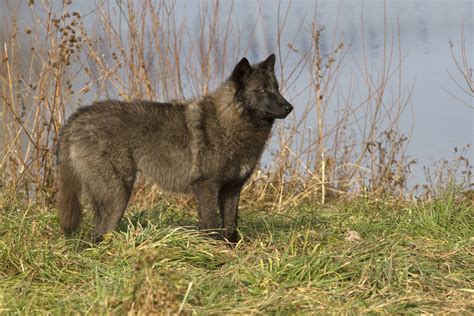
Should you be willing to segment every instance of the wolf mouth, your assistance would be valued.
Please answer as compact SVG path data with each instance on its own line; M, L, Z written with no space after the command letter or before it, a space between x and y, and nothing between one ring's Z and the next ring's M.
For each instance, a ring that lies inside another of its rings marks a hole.
M286 118L289 113L287 113L279 115L266 111L264 113L269 116L273 118L279 119L283 119Z

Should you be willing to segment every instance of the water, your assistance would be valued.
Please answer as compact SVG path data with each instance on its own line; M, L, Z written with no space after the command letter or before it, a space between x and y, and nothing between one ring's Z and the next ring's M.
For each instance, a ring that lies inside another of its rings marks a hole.
M474 65L473 50L473 2L469 0L442 1L412 0L386 1L386 24L389 37L395 34L394 42L395 60L399 49L396 36L399 27L402 58L402 90L407 90L414 85L410 106L404 114L401 121L401 131L411 136L407 154L419 161L412 171L416 182L423 176L422 167L444 158L452 158L454 149L473 143L474 131L474 110L466 106L463 102L474 106L473 99L458 88L450 77L450 73L462 83L462 78L457 71L451 56L449 41L453 41L455 50L460 56L461 31L464 30L464 38L470 65ZM303 0L291 2L289 13L281 41L283 43L293 43L297 47L303 48L309 45L310 38L307 34L295 39L293 36L304 18L309 25L311 16L315 11L317 24L326 26L322 38L322 49L330 47L334 31L350 45L354 58L349 58L344 71L348 78L339 81L341 91L348 89L350 72L356 68L355 61L361 62L363 56L362 33L362 22L365 30L366 48L370 66L375 69L383 64L384 44L384 2L377 0L361 1ZM254 34L256 44L263 48L259 51L250 50L250 58L258 60L264 57L266 52L271 52L275 44L278 20L282 21L289 1L280 2L280 18L277 2L268 0L259 3L249 0L234 2L234 15L249 25L260 14L264 21L255 27ZM474 162L473 149L468 152L470 160ZM388 89L396 90L394 83Z
M460 55L461 31L464 23L464 36L470 65L474 65L473 46L473 2L460 0L451 1L403 0L401 1L387 1L386 7L388 34L396 32L399 25L403 61L402 68L403 90L414 84L413 94L411 98L412 112L409 108L402 117L401 128L408 135L413 125L408 154L419 161L414 170L415 179L422 177L422 167L440 159L453 157L454 148L473 143L474 131L474 111L454 97L459 98L474 107L473 99L462 92L454 83L449 74L463 82L451 57L449 41L453 41L455 51ZM374 68L382 64L384 35L384 2L379 0L361 1L342 1L322 0L317 3L317 23L327 26L322 40L329 43L335 27L351 46L354 55L362 59L361 21L364 25L369 59ZM291 8L291 14L288 19L289 33L292 33L291 25L298 26L306 13L312 14L315 7L315 1L293 1ZM265 26L257 30L257 36L263 37L263 33L276 29L278 12L274 1L263 1L262 5L265 19ZM256 15L257 8L253 1L244 1L244 5L235 8L240 16ZM308 38L303 37L298 44L303 48ZM353 67L354 60L350 60L350 64L345 66L347 70ZM283 38L281 42L293 42L293 38ZM474 161L472 148L469 152L470 160ZM286 8L287 2L283 1L281 7ZM399 47L395 41L395 55ZM341 80L342 84L349 81Z
M422 175L421 167L445 157L450 158L455 147L473 143L474 127L474 111L455 98L460 99L474 107L473 98L461 92L450 77L450 73L461 82L461 78L452 60L449 45L450 40L454 43L456 52L460 53L461 30L464 23L464 37L470 63L474 65L473 50L473 2L469 0L402 0L386 2L387 32L389 36L396 34L399 27L403 60L402 69L402 89L406 90L414 83L414 88L409 109L404 114L401 121L401 131L411 136L408 152L410 156L419 159L414 171L414 178L419 179ZM284 13L290 4L284 31L281 35L281 42L284 49L289 42L299 49L307 48L310 43L309 33L302 32L297 38L294 37L303 20L304 27L308 27L315 12L317 24L326 26L321 43L323 52L328 52L335 29L338 38L343 38L346 44L350 43L353 56L347 59L344 69L345 76L340 80L338 91L348 90L349 74L357 68L356 61L361 62L364 54L361 36L362 20L365 31L366 52L371 69L381 68L384 51L384 2L377 0L362 1L302 0L292 2L267 0L259 2L251 0L240 0L232 2L222 0L219 4L222 12L227 12L232 5L233 11L232 17L221 16L219 27L224 27L230 17L234 28L240 28L244 30L239 43L251 43L246 55L253 61L259 61L275 50L277 39L278 23L284 20ZM202 7L204 2L177 0L175 9L178 19L185 19L188 30L199 30L199 18L196 14L198 7ZM84 14L96 5L92 2L75 2L74 8ZM393 84L388 90L387 97L398 88ZM394 47L396 56L399 48L395 37ZM474 161L472 148L469 152L470 161ZM301 97L292 101L298 103L305 98ZM304 82L307 74L303 74L300 80ZM286 92L291 96L295 90Z
M417 0L415 1L389 1L387 13L392 21L397 18L400 22L401 44L406 56L403 66L403 78L406 83L415 82L415 86L412 97L413 113L407 112L402 121L402 127L408 130L412 117L414 121L414 128L408 153L419 160L419 164L415 167L414 176L418 179L422 173L422 166L427 165L444 157L448 158L452 156L454 148L473 143L474 131L474 111L454 98L450 93L474 107L473 99L461 92L450 78L449 73L460 79L450 55L449 40L454 41L456 50L460 53L461 31L464 21L464 38L468 51L471 67L474 63L473 52L473 1L427 1ZM382 14L374 14L381 11L381 1L367 1L364 7L368 9L365 21L368 29L376 29L382 22ZM348 20L357 20L357 8L344 7L343 16ZM376 59L381 49L376 43L381 39L377 38L369 48ZM471 163L474 159L472 148L469 153ZM375 37L380 34L373 30Z

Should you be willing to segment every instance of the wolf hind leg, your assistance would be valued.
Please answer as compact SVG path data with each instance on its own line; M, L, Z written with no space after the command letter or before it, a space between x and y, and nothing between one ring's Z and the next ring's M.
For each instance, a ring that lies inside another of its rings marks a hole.
M130 175L126 180L122 179L117 175L111 176L108 172L109 178L106 179L101 177L96 178L93 183L89 183L87 186L87 191L89 198L90 198L95 219L95 242L100 242L102 239L104 234L115 229L123 216L132 192L133 183L135 179L134 175Z
M95 242L100 242L105 234L115 229L122 218L124 214L131 194L131 190L129 191L122 187L120 188L115 188L115 195L106 197L92 197L92 206L95 218Z

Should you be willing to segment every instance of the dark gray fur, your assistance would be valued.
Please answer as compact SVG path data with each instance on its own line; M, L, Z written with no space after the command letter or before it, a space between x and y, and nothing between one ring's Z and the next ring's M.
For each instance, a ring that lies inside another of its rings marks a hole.
M259 160L271 131L275 118L285 118L293 108L280 94L274 72L275 55L270 55L265 61L252 67L245 57L236 66L231 76L215 91L198 99L183 102L161 103L146 101L123 102L110 100L93 104L79 109L70 117L61 130L58 154L58 184L59 188L57 202L61 226L65 233L71 233L79 226L82 214L79 199L82 191L90 199L95 216L95 233L98 240L105 233L115 228L123 215L130 197L137 172L141 172L164 189L169 191L195 194L198 202L199 228L216 232L222 228L222 234L215 233L231 242L237 242L237 215L240 192L243 185L250 176ZM221 214L221 225L217 213Z

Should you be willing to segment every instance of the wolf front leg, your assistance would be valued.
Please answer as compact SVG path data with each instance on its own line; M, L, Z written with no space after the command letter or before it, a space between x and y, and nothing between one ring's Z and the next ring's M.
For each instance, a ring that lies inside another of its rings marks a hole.
M224 229L224 238L231 243L236 243L238 238L237 230L238 212L238 206L240 197L241 185L233 185L226 185L221 188L219 195L219 206L221 214L222 222L222 226Z
M208 232L212 238L220 239L223 236L219 233L218 216L218 199L219 185L215 181L209 180L203 180L197 182L193 184L193 189L196 196L198 202L199 224L199 229L208 231Z

